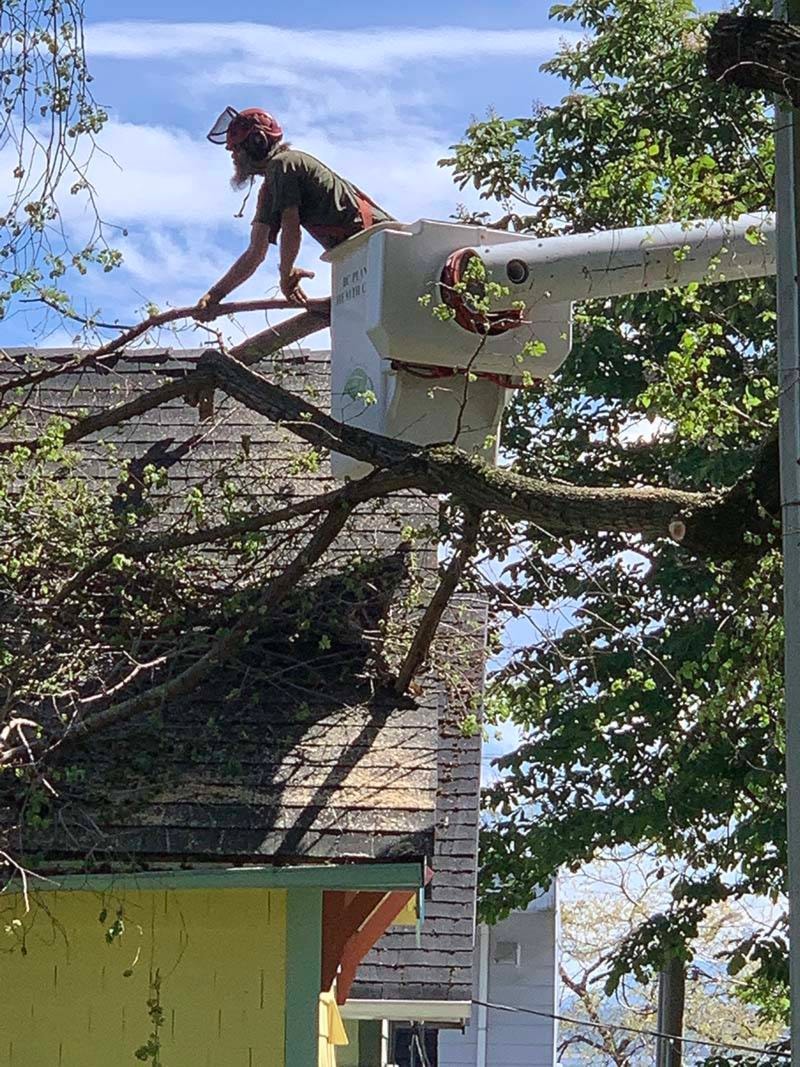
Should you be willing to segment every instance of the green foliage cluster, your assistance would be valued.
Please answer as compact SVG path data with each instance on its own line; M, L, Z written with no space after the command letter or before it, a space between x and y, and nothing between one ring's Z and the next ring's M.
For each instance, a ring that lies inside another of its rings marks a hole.
M161 1055L161 1032L165 1024L165 1011L162 1005L161 998L162 977L157 969L150 980L150 995L147 1001L147 1010L151 1024L151 1030L147 1042L135 1050L134 1054L136 1059L142 1062L149 1063L154 1067L164 1067Z
M494 717L516 723L524 737L516 751L501 761L502 778L487 791L481 894L485 915L491 920L528 901L533 890L564 867L575 869L605 850L656 846L674 901L667 914L646 922L626 941L607 979L611 990L626 972L646 978L671 951L688 957L699 922L710 905L755 894L777 900L785 890L784 741L781 719L781 584L778 540L768 537L738 558L717 562L694 559L667 540L653 544L623 535L579 536L566 544L539 530L528 531L524 551L498 526L493 543L508 550L516 614L544 609L567 616L562 626L515 652L490 694ZM568 86L561 104L512 120L493 115L471 127L448 161L462 184L472 181L487 199L499 201L511 226L538 235L737 215L771 207L774 171L770 113L765 99L705 79L704 50L709 17L699 16L690 0L578 0L554 8L555 18L582 26L587 35L545 65ZM508 418L503 442L520 472L579 484L665 486L703 491L730 486L752 465L776 420L774 283L762 281L612 299L577 308L575 349L560 373L535 395L519 392ZM744 989L769 1011L785 1003L786 941L783 929L728 947L731 972L750 960L757 964Z
M106 443L91 439L76 449L64 440L77 408L39 424L39 412L53 407L47 385L32 402L8 406L0 435L0 752L1 852L13 874L12 855L35 867L45 861L52 835L87 811L108 816L136 813L136 804L163 786L177 765L208 760L210 747L228 777L237 778L242 735L225 731L224 713L230 701L250 708L275 697L296 701L296 723L311 722L345 689L344 701L369 700L377 678L392 679L411 638L399 615L421 595L411 572L410 541L424 534L410 527L393 555L361 538L337 544L334 556L299 572L275 603L264 595L290 562L302 556L325 510L291 516L304 476L317 474L319 454L287 445L279 463L248 435L224 448L224 463L215 448L199 455L184 441L185 464L170 462L169 438L150 449L146 463L118 431L110 430ZM152 702L125 719L95 728L97 717L181 675L212 651L209 686L221 701L220 725L167 736L163 721L191 713L193 688L171 697L165 710ZM274 524L252 524L270 510L270 500L282 518ZM99 851L113 847L97 827L89 836ZM236 641L216 662L217 649L235 631ZM61 744L82 727L89 731L79 744ZM380 499L381 521L391 522L391 505ZM107 929L112 939L122 931L120 916ZM111 862L134 862L130 856L109 855Z

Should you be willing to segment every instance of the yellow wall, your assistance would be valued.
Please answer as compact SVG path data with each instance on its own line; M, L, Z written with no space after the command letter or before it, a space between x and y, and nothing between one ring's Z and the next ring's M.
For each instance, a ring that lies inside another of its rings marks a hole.
M123 1067L137 1063L134 1052L147 1043L153 1027L147 1003L153 992L152 979L157 971L161 978L160 1002L163 1013L160 1054L164 1067L283 1067L286 954L286 891L259 889L198 890L130 891L103 894L79 891L37 894L27 916L19 896L0 901L0 1067ZM113 925L121 908L124 932L107 943L106 933Z

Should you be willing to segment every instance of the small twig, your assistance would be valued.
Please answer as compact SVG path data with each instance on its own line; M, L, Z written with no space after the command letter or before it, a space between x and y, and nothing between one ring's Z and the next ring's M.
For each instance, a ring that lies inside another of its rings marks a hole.
M28 878L32 877L53 885L57 884L50 879L33 871L27 870L11 857L7 852L0 850L0 859L15 870L21 878L23 890L23 896L26 914L30 912L30 905L28 883Z
M116 323L108 323L81 316L74 311L63 306L57 302L43 296L28 298L21 298L19 303L42 303L66 318L80 323L85 326L92 328L129 331L135 327Z
M92 696L80 699L77 704L85 706L108 698L115 695L130 684L142 671L154 669L167 661L167 656L163 655L149 662L138 664L121 680L112 687Z

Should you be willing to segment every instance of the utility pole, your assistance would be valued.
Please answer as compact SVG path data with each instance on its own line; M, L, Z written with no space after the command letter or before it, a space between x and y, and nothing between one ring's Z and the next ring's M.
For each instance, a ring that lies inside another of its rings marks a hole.
M681 1067L683 1060L683 1042L672 1038L682 1039L684 1024L685 988L685 967L683 961L672 956L665 964L659 976L657 1027L658 1032L667 1036L657 1038L656 1049L656 1067Z
M787 776L787 833L789 872L792 1067L800 1067L800 539L800 280L797 273L800 260L800 126L797 108L779 98L776 107L776 171L779 387L782 522L784 565L786 766ZM776 18L800 25L800 0L775 0L774 13Z

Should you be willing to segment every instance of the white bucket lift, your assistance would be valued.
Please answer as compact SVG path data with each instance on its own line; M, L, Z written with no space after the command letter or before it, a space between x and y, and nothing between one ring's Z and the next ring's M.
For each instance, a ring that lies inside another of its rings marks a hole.
M703 222L690 226L675 224L540 239L484 228L427 221L381 224L347 241L322 256L332 264L332 414L339 420L388 436L420 444L454 442L467 451L479 451L490 461L496 460L500 420L511 388L554 374L572 348L572 302L686 285L767 276L775 272L775 229L772 215L746 215L732 222ZM490 317L476 315L454 287L475 255L482 260L488 278L510 291ZM333 455L333 471L338 478L362 476L369 468L347 457ZM443 322L431 310L443 302L455 317Z

